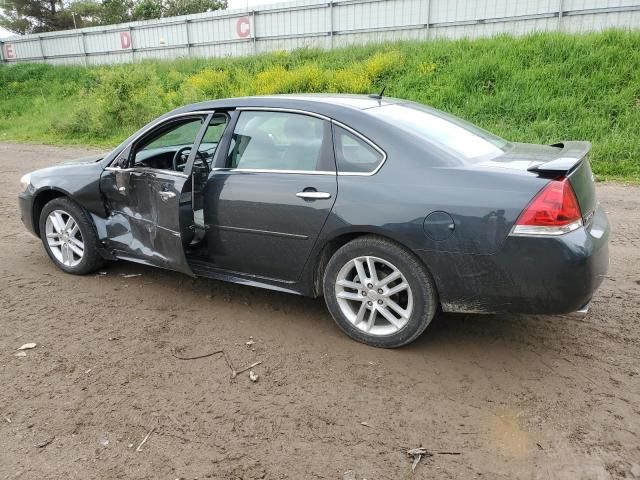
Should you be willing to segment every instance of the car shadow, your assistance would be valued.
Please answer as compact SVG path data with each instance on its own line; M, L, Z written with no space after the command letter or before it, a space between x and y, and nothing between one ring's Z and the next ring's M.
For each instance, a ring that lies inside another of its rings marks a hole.
M204 278L194 278L149 266L124 262L119 262L105 267L109 277L127 278L126 275L139 275L142 280L152 280L155 286L172 291L178 290L187 307L202 301L215 302L223 301L237 309L240 315L250 317L257 307L270 315L273 328L277 329L285 325L290 329L295 318L294 327L301 337L309 334L325 336L329 343L342 338L351 342L339 329L329 314L322 298L311 298L265 289ZM519 349L524 345L537 350L561 350L562 338L566 333L567 317L502 314L472 314L438 313L423 334L413 343L395 351L418 353L422 351L436 351L466 344L475 344L480 348L500 345ZM570 319L574 323L584 320Z

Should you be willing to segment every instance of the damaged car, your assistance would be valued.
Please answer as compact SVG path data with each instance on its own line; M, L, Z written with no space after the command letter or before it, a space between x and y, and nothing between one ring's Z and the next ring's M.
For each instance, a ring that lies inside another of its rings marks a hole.
M89 274L108 261L125 260L199 276L315 297L323 296L334 321L352 338L377 347L397 347L410 343L422 334L437 312L561 314L585 310L607 271L609 226L605 212L597 202L593 175L588 160L589 142L568 141L548 146L509 142L453 116L417 103L379 96L319 95L286 95L215 100L183 107L154 120L102 158L50 167L24 175L19 201L23 224L41 240L49 257L61 270L74 274Z

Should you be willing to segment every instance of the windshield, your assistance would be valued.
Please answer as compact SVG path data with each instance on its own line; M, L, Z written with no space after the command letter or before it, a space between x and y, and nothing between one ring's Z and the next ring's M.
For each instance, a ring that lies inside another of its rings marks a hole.
M487 160L501 155L509 145L507 141L456 117L434 109L411 103L386 105L378 108L369 109L370 113L452 153L468 160Z

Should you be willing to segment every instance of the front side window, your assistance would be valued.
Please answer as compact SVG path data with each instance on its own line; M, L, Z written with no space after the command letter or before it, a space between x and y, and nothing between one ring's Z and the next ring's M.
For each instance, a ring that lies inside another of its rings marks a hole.
M369 173L375 171L384 159L383 154L367 142L354 134L339 126L334 125L334 136L336 160L338 171L342 173Z
M307 115L284 112L256 111L242 111L235 127L227 159L227 168L291 171L320 171L335 170L331 154L331 143L330 126L327 121Z
M184 153L188 153L195 141L197 135L202 125L202 118L192 119L177 121L153 133L148 137L142 140L135 148L133 155L133 166L171 170L175 170L174 159L182 158Z
M197 157L206 160L209 164L213 157L223 134L226 128L228 117L224 114L214 114L211 119L200 144L198 149L198 153Z

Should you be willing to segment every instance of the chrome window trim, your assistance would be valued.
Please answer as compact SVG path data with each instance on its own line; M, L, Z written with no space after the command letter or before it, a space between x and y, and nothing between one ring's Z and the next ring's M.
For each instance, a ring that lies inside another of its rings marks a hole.
M283 113L290 113L301 114L318 118L328 121L332 121L332 119L324 115L304 110L298 109L278 107L263 107L255 106L257 107L250 106L252 107L239 107L235 109L238 111L271 111Z
M261 169L246 169L242 168L220 167L210 169L213 171L243 172L246 173L267 173L290 174L297 174L320 175L329 175L336 176L338 173L330 171L290 170Z
M206 118L207 115L216 113L215 110L204 110L200 111L185 112L173 115L164 119L160 122L158 122L148 127L122 148L111 162L105 169L115 168L119 171L124 171L129 170L110 166L120 159L120 155L129 148L142 137L148 133L152 130L165 123L171 120L182 117L194 116L203 116Z
M188 175L184 173L172 170L160 169L156 169L148 167L133 167L127 168L113 167L109 166L104 169L108 171L121 172L128 172L141 173L154 172L161 173L184 178L188 178Z
M371 176L376 174L382 167L387 159L387 155L385 151L367 137L343 123L321 114L304 110L298 109L278 107L237 107L236 111L269 111L299 114L311 116L328 121L346 130L350 133L356 136L369 145L375 150L382 155L382 159L375 169L370 172L341 172L336 168L336 172L307 171L303 170L279 170L257 169L249 169L217 168L211 170L230 170L251 172L258 173L293 173L316 174L327 174L343 176Z

